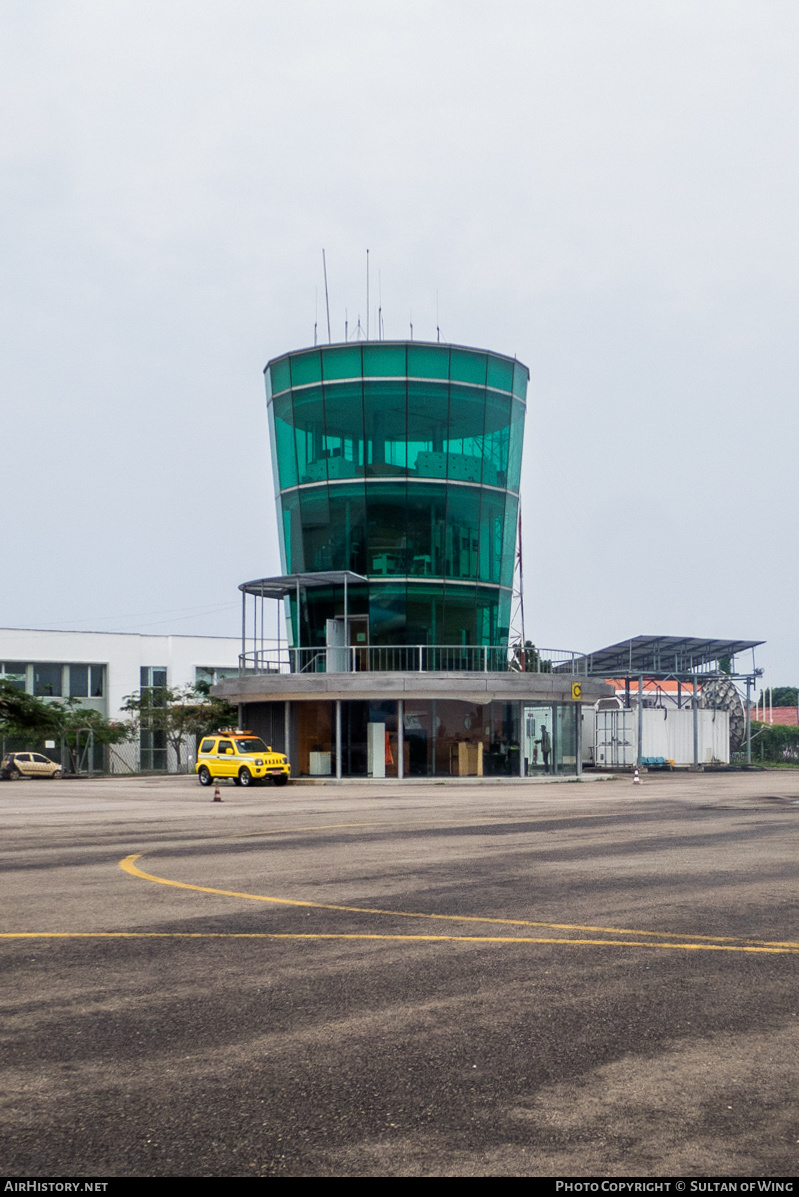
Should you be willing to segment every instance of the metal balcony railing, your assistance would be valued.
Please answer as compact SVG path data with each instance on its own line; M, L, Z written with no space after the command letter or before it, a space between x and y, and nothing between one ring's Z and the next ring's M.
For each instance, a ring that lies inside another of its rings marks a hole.
M582 654L565 650L497 646L431 645L279 648L252 649L239 655L240 676L267 674L371 672L469 672L498 673L510 671L534 673L559 672L585 674L587 658Z

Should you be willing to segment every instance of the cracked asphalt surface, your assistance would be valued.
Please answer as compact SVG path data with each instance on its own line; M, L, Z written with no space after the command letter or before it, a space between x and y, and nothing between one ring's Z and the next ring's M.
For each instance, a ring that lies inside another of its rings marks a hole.
M0 784L3 956L0 1165L5 1175L32 1177L265 1176L793 1176L799 1159L799 886L799 772L651 775L637 788L626 778L589 784L357 785L241 790L226 785L219 805L189 777Z

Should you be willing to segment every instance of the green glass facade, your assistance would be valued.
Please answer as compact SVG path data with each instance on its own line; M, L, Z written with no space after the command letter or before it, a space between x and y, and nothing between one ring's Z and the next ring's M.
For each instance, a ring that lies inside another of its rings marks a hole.
M349 614L361 618L368 644L498 645L507 642L514 560L528 369L521 363L503 356L462 347L414 342L370 342L318 347L271 360L265 371L283 568L285 574L348 569L368 578L368 584L349 589ZM290 612L295 645L325 644L325 619L341 615L342 593L315 588L306 591L298 629L296 609Z

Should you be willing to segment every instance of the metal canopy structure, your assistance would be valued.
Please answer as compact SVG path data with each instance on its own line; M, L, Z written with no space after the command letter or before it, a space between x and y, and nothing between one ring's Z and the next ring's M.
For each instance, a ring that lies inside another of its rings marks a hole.
M239 589L245 594L263 598L281 599L296 593L297 589L312 586L343 586L347 584L367 583L367 578L348 570L340 571L312 572L283 575L276 577L258 579L240 584Z
M717 672L712 667L725 658L733 659L738 653L760 646L764 641L714 639L668 636L638 636L585 655L587 675L600 675L604 677L634 675L678 677L704 672Z
M246 606L248 594L253 598L252 642L254 658L258 656L259 624L257 603L260 599L260 639L262 656L264 645L264 623L263 600L268 598L279 601L295 594L297 605L297 646L299 649L300 609L300 592L310 587L343 587L344 620L346 625L348 618L348 587L353 584L364 584L368 582L367 578L348 570L334 571L297 573L253 580L239 585L242 596L242 661L246 655L247 632ZM278 648L280 643L278 618Z

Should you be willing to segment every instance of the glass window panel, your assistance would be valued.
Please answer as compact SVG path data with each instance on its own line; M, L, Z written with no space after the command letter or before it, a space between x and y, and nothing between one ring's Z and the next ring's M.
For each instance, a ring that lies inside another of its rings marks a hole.
M500 644L507 644L509 635L510 613L512 595L510 590L501 590L499 593L496 636L495 643Z
M363 346L363 376L394 377L404 377L406 370L406 354L404 345L369 344Z
M366 487L367 509L367 574L372 575L405 575L409 568L408 540L406 514L406 486L404 482L399 484L387 484Z
M365 423L367 476L375 476L405 474L407 449L406 428L406 393L405 380L388 382L364 382L364 419Z
M335 708L331 702L304 702L297 705L298 766L297 770L300 775L329 775L335 771Z
M420 477L446 479L447 465L446 455L449 412L449 389L446 385L437 383L415 383L408 388L407 445L407 464L409 471L415 471Z
M449 379L449 348L429 345L420 345L408 344L408 375L415 378L432 379Z
M366 504L363 484L331 487L329 496L330 526L325 530L319 529L318 537L325 536L332 565L323 568L349 569L364 576L367 572L366 527ZM305 568L322 568L314 565Z
M269 425L269 440L271 457L272 473L274 492L276 496L279 494L280 486L280 479L277 446L277 439L274 412L274 408L272 404L268 404L267 409L267 413Z
M58 664L34 664L34 695L39 696L62 696L62 666Z
M443 610L444 596L443 587L416 584L409 582L407 588L407 644L435 644L440 643L441 630L443 626Z
M505 510L505 520L499 583L507 587L512 587L516 546L516 537L518 517L518 497L508 494L506 499Z
M486 355L453 348L451 352L450 365L450 380L455 381L460 381L484 386L486 381L486 374L487 360Z
M321 382L321 359L318 350L291 357L291 378L292 386L294 387Z
M480 489L449 485L447 489L447 509L445 555L445 572L447 576L457 578L477 578L480 528Z
M493 486L506 486L507 482L508 457L510 430L510 410L511 398L490 392L486 392L485 427L482 448L483 484Z
M293 410L291 394L287 393L274 399L271 408L274 418L279 484L281 489L296 485L298 480L295 444L293 432Z
M517 362L514 366L514 376L513 393L519 398L523 400L526 398L527 385L529 376L527 368L522 364Z
M490 744L490 705L475 704L451 700L436 700L435 774L462 776L484 774L485 756ZM467 751L461 746L467 746Z
M484 755L484 775L519 776L519 737L520 731L519 704L515 702L511 703L492 702L490 706L490 741L488 751Z
M475 612L475 587L447 585L445 589L442 625L440 643L449 646L468 646L477 643ZM457 657L450 662L443 662L441 666L458 667ZM468 663L468 655L463 660L464 668Z
M20 690L25 690L26 685L27 665L25 662L7 662L2 666L0 666L0 675L3 682Z
M361 382L324 387L325 420L324 447L328 464L328 476L331 480L362 475L364 467L363 400Z
M433 730L433 709L435 704L430 701L408 700L405 705L404 714L404 737L407 748L409 776L428 776L432 769L432 745L435 738Z
M492 645L498 644L498 592L481 586L476 592L476 640L477 644Z
M483 444L486 390L468 387L452 386L450 396L448 454L448 477L457 481L481 483Z
M507 474L507 485L510 490L518 492L520 486L525 410L524 406L516 400L512 401Z
M370 632L370 642L374 645L405 644L406 628L406 587L404 582L385 585L375 585L370 587L370 606L369 610Z
M89 667L86 665L70 665L69 672L69 693L70 697L88 697L89 693Z
M92 665L90 671L90 689L91 697L103 697L104 693L104 666L100 665Z
M271 378L271 386L273 394L289 389L291 383L289 359L285 358L272 362L268 368Z
M303 534L305 569L312 571L323 571L346 567L333 560L331 520L327 486L300 491L300 506Z
M408 571L409 575L421 577L441 577L444 572L444 550L446 542L446 485L427 485L414 483L407 486L407 520L406 524Z
M323 446L324 428L324 408L321 387L310 387L293 393L293 402L294 424L298 477L301 484L327 481L326 451Z
M479 551L479 577L481 581L500 583L502 556L504 537L505 493L484 490L482 494Z
M282 511L282 522L283 534L281 547L285 555L284 570L287 573L305 572L306 568L305 562L300 514L300 498L297 491L282 496L280 503Z
M328 380L339 379L360 378L362 374L361 353L360 347L342 347L340 348L327 348L322 350L322 361L323 379Z
M510 360L489 356L487 368L487 386L511 392L513 387L514 363Z

